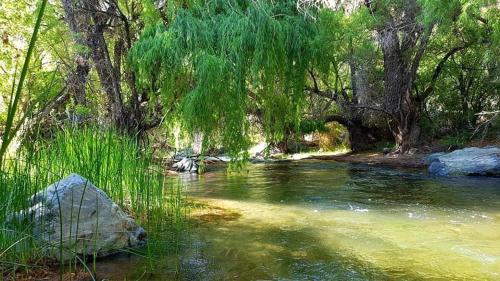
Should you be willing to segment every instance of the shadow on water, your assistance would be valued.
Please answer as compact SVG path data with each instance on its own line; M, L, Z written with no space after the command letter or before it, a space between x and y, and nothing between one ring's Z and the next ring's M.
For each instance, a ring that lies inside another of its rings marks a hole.
M183 250L178 256L167 257L157 260L152 274L144 275L141 270L138 271L140 259L117 259L116 263L108 264L112 274L113 269L122 268L124 263L130 268L136 267L136 271L123 275L123 279L110 279L113 280L133 280L130 278L142 278L146 280L190 280L194 281L229 280L381 280L433 280L440 279L435 276L424 273L409 272L404 268L393 267L388 270L379 268L374 264L358 259L353 255L347 252L331 250L331 245L324 243L315 229L308 228L292 229L277 227L267 227L244 224L239 224L228 227L217 225L213 225L192 229L188 235L190 243L184 245ZM462 280L449 276L446 280ZM171 268L173 263L178 264L176 269Z
M324 245L314 229L290 229L275 227L263 227L240 224L229 228L213 226L209 228L200 228L192 229L190 239L191 243L184 245L183 251L177 257L178 268L174 271L171 267L173 259L167 258L157 261L155 271L151 274L142 277L140 270L129 274L128 278L143 277L149 280L190 280L194 281L227 280L396 280L397 278L365 262L356 259L346 253L331 251L328 245ZM119 263L127 263L131 266L138 266L138 259L128 259L122 258L117 260L115 264L108 265L120 267ZM415 276L405 273L405 280L422 280L422 276ZM391 273L397 275L396 271Z
M364 280L387 279L387 275L382 272L363 264L344 255L330 251L328 247L322 245L320 238L313 229L285 229L277 227L262 227L247 225L240 225L229 228L222 227L213 229L200 230L199 239L207 242L194 254L190 253L183 263L184 268L179 276L181 280ZM230 239L223 239L219 237L225 237ZM193 261L193 256L197 257Z
M349 179L345 185L351 188L351 199L356 202L378 208L383 208L419 204L442 209L495 211L500 211L500 178L476 177L435 177L428 175L426 171L406 171L360 166L349 168Z

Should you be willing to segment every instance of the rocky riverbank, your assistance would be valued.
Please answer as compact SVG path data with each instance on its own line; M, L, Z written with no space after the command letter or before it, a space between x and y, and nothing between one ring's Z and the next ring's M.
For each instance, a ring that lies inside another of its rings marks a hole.
M280 155L269 158L255 157L250 159L251 163L286 161L315 160L328 160L346 163L364 164L373 165L380 165L397 168L428 169L431 174L444 176L449 175L496 175L500 174L500 163L499 148L490 146L485 148L472 147L446 152L429 153L417 152L409 154L397 154L380 152L344 153L331 153ZM198 172L198 168L199 164L202 160L197 157L192 158L185 158L178 160L171 165L172 169L178 172ZM224 163L231 160L226 157L208 157L204 160L204 164Z

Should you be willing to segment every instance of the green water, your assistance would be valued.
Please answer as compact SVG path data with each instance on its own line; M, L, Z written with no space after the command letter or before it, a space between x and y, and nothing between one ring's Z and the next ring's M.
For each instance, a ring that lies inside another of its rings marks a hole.
M140 277L147 280L500 280L500 178L432 178L424 171L397 170L373 166L340 164L333 162L310 162L251 165L248 172L228 175L222 167L201 176L181 176L189 197L214 207L229 210L236 215L223 219L196 223L181 234L182 240L177 252L148 263L154 274L141 275L147 265L142 259L125 257L103 262L97 266L103 275L112 280L132 280Z

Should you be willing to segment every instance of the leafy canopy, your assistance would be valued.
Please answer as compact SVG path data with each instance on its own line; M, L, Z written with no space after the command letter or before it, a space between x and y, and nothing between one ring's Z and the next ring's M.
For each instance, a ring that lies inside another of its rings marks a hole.
M278 2L264 1L201 1L189 9L180 9L173 22L168 26L161 22L146 29L130 53L130 58L134 63L143 87L152 91L160 91L167 105L171 105L186 131L204 134L204 148L222 142L232 156L237 157L249 146L248 136L250 123L247 112L260 117L265 129L265 137L270 141L281 140L288 126L292 124L298 129L305 98L304 91L307 70L312 64L316 53L312 39L317 32L317 24L297 12L295 3L291 1Z

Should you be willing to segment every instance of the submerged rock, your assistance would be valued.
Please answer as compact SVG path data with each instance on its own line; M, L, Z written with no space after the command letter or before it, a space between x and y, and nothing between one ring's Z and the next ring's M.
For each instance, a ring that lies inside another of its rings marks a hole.
M500 148L492 147L480 148L472 147L459 150L456 150L450 153L438 153L430 155L426 161L430 164L429 171L431 174L443 176L452 175L500 175Z
M143 246L146 242L146 231L141 227L103 192L86 179L76 174L72 174L67 177L51 185L46 189L33 196L31 200L33 206L23 214L33 221L35 236L46 243L49 255L64 261L72 258L75 254L83 256L95 255L100 257L115 253L123 249ZM59 253L62 245L62 257Z

